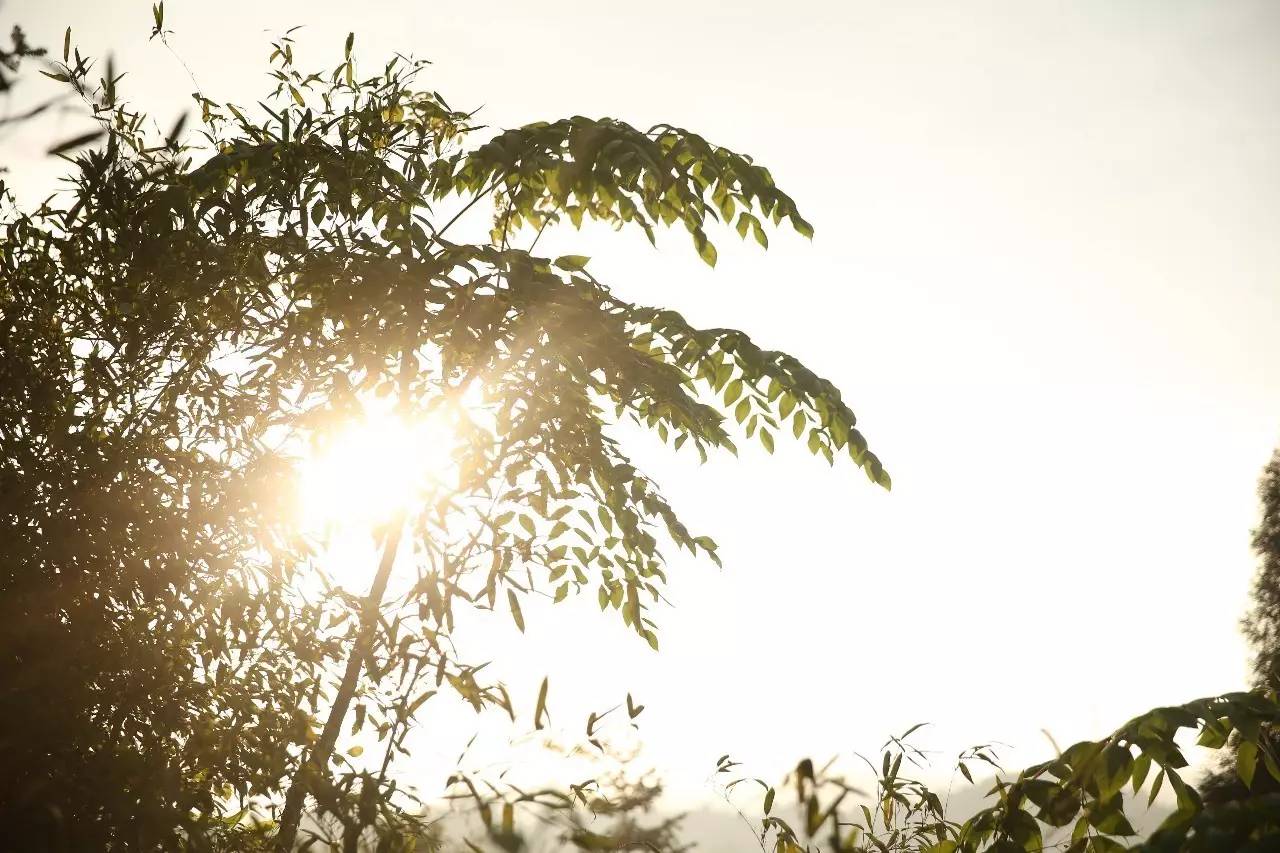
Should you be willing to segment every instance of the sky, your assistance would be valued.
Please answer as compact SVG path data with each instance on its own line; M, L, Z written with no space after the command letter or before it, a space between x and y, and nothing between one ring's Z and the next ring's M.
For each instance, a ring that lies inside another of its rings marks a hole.
M886 735L931 720L920 741L945 757L972 743L1000 740L1013 767L1046 758L1050 745L1101 736L1143 709L1245 686L1248 654L1238 630L1254 568L1247 542L1256 517L1255 481L1280 436L1280 53L1280 4L1247 1L943 2L536 2L167 2L172 51L148 41L150 3L8 0L0 18L21 21L36 42L59 47L66 25L87 54L114 52L127 95L167 125L188 107L196 84L209 98L251 103L270 88L264 73L269 37L297 24L303 64L336 65L346 33L356 31L358 57L372 64L399 50L432 60L427 84L496 127L579 114L685 126L764 163L817 229L813 241L778 233L766 254L726 233L714 272L673 232L653 251L641 235L588 230L547 235L539 251L592 255L595 273L629 299L677 308L696 324L742 328L764 347L787 350L839 386L895 483L885 494L849 465L832 468L792 445L699 464L637 436L632 449L693 527L719 541L726 568L676 557L658 654L584 601L526 612L527 638L496 622L472 640L531 707L540 678L549 673L557 721L575 721L632 693L643 703L646 753L685 798L705 797L714 760L727 752L772 778L801 756L875 751ZM2 141L12 183L29 195L53 179L46 139L9 136ZM81 126L63 116L45 125L58 140ZM427 725L437 733L470 721L446 716ZM439 737L422 750L457 753Z

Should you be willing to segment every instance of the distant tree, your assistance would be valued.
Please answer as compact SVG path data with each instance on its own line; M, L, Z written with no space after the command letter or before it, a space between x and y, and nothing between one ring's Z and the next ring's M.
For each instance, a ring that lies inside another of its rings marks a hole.
M1274 691L1280 688L1280 449L1274 454L1263 472L1258 489L1261 510L1259 524L1253 533L1252 546L1260 564L1252 586L1252 606L1242 623L1243 631L1252 648L1253 685L1256 689ZM1235 769L1240 757L1234 750L1223 766L1208 775L1199 785L1207 801L1224 802L1280 793L1280 782L1268 776L1253 787L1244 786ZM1280 729L1268 726L1263 732L1264 740L1275 754L1280 754ZM1253 748L1245 746L1247 753Z
M0 231L0 767L0 822L23 849L293 848L327 820L340 825L334 845L350 851L375 835L382 849L404 849L423 836L419 800L392 767L422 706L441 690L515 713L511 697L464 657L454 623L457 608L502 609L524 631L523 601L537 593L558 602L584 590L654 649L659 642L650 610L666 580L662 541L716 558L713 540L691 533L611 432L619 421L635 422L678 450L736 452L731 429L772 451L776 434L789 432L830 463L843 454L886 489L890 482L837 389L788 355L763 349L739 330L695 328L673 311L625 302L593 274L586 256L541 257L533 251L544 228L592 219L655 236L659 225L681 225L706 263L717 261L708 229L719 220L766 246L766 221L812 231L764 167L681 128L577 117L493 132L414 82L424 63L396 59L371 76L358 75L350 37L335 69L299 72L289 36L271 46L275 90L258 112L199 96L200 138L177 126L162 134L122 99L110 63L102 74L73 48L69 31L51 76L65 83L99 122L97 131L56 146L72 167L68 191L32 209L7 203ZM367 592L354 594L329 581L314 557L321 543L296 520L298 458L383 404L405 428L433 419L447 426L451 473L445 486L424 471L414 500L379 521ZM478 202L494 208L475 240L465 236ZM359 758L366 745L338 746L364 731L382 755ZM164 36L163 5L155 6L155 36ZM514 793L506 808L533 806Z
M1244 622L1244 632L1254 648L1253 670L1255 687L1271 689L1280 688L1280 451L1276 451L1264 471L1259 487L1261 518L1258 528L1254 531L1252 543L1260 564L1253 588L1254 605Z

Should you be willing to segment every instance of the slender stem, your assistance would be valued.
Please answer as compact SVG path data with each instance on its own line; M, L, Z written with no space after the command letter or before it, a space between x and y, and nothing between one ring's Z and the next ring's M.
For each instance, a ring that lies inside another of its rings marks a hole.
M328 773L328 765L347 713L357 690L364 663L372 654L381 614L381 609L408 515L407 509L400 508L385 528L379 565L369 592L362 601L360 627L341 682L320 737L307 758L299 765L286 796L275 844L278 853L288 853L294 845L312 774L323 775ZM410 312L410 321L405 328L406 338L401 352L398 376L400 416L407 416L410 406L411 383L417 371L415 352L422 310L419 303ZM412 245L407 243L403 252L412 259Z
M348 660L344 674L322 733L307 759L300 765L287 794L276 839L276 850L290 851L295 841L308 788L308 780L311 773L325 773L346 715L357 689L364 662L371 654L380 617L381 606L398 550L406 515L401 510L386 528L378 569L368 594L362 601L360 629Z

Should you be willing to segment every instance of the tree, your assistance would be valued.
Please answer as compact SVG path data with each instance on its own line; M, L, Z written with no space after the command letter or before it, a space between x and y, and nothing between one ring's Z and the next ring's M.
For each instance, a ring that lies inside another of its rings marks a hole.
M1258 489L1261 506L1261 521L1253 535L1252 544L1260 565L1253 587L1254 606L1244 622L1244 630L1255 651L1253 666L1255 686L1271 690L1280 688L1280 451L1276 451L1264 470Z
M216 430L238 430L251 413L225 393L209 360L221 334L201 324L192 300L174 298L220 249L193 231L159 226L179 164L165 149L128 156L117 133L104 150L85 153L78 161L67 210L43 205L30 212L6 205L0 276L0 594L0 752L7 771L0 780L0 811L9 844L21 849L107 849L113 845L149 846L239 834L220 820L228 792L245 792L283 774L290 745L306 730L300 712L307 669L324 652L314 630L321 612L274 581L258 553L257 513L244 468L211 452ZM94 94L86 91L87 62L64 55L72 64L59 74L90 100L105 122L134 120L115 104L111 73ZM219 411L218 423L200 413Z
M33 767L34 775L6 779L2 815L38 847L187 846L248 845L251 826L283 801L274 846L292 848L306 811L341 823L346 850L373 832L394 849L419 833L414 795L389 770L417 713L439 689L514 712L511 698L458 652L457 608L505 609L523 631L522 599L539 591L560 601L586 591L652 647L659 643L651 611L665 581L663 542L716 558L714 541L691 533L611 432L620 420L644 426L677 450L737 452L731 429L772 451L776 434L787 430L830 463L843 454L886 489L890 481L837 389L788 355L763 349L737 329L696 329L674 312L620 300L579 255L545 259L534 252L544 228L593 220L637 228L654 242L658 226L682 225L702 260L716 262L709 226L719 220L766 247L765 221L812 231L764 167L681 128L577 117L492 133L414 82L424 64L397 58L371 77L358 76L350 37L338 66L321 73L299 72L288 35L271 46L276 88L259 113L198 96L202 145L181 124L159 137L121 97L112 67L99 80L68 34L54 77L70 87L99 120L105 143L86 150L90 135L59 147L73 167L69 191L31 211L10 207L3 223L3 420L3 689L6 766ZM297 523L298 459L379 408L407 431L433 422L448 446L448 471L420 472L414 499L377 520L379 555L363 594L330 583L315 560L317 536ZM374 762L336 748L343 735L372 729L383 754ZM481 201L494 206L481 240L460 238ZM155 7L155 36L164 36L163 5Z
M1280 451L1276 451L1264 469L1258 488L1261 520L1252 537L1252 546L1260 564L1252 588L1253 605L1242 622L1243 631L1253 650L1253 685L1255 689L1269 691L1280 689ZM1267 777L1257 786L1244 785L1237 772L1240 745L1236 745L1224 765L1208 775L1199 786L1207 801L1221 803L1280 793L1280 782ZM1280 752L1280 736L1273 726L1264 730L1264 740L1273 754ZM1245 745L1245 762L1256 760L1253 747Z

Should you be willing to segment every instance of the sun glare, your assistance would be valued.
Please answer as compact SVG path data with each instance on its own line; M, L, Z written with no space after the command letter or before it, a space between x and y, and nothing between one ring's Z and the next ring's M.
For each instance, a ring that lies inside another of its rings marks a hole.
M426 494L448 485L452 467L452 452L458 439L448 419L442 413L408 421L390 412L367 412L364 418L341 427L330 436L322 449L303 464L300 499L303 525L313 528L346 528L364 531L389 520L397 512L410 506Z

